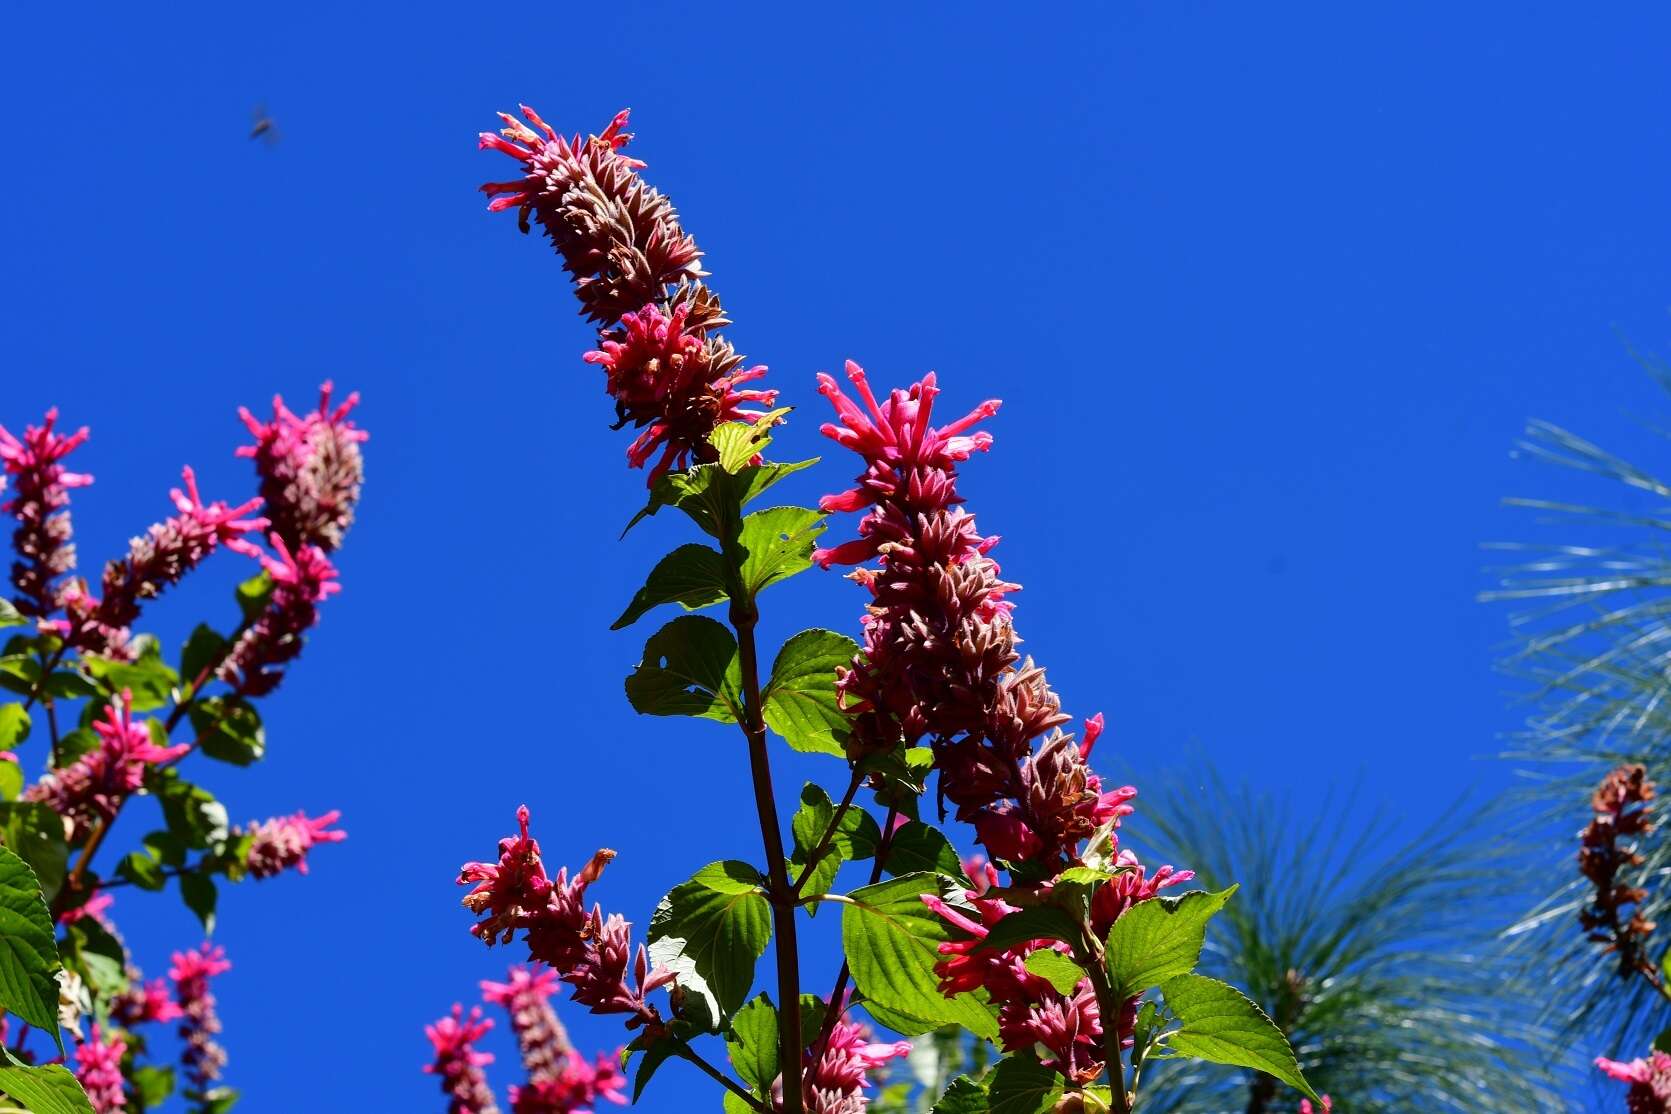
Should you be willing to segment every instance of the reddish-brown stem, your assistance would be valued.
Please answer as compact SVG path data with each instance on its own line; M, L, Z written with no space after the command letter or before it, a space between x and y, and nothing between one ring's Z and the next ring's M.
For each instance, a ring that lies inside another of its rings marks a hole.
M753 1110L767 1112L770 1108L752 1095L750 1091L721 1072L686 1043L682 1039L679 1043L679 1055L696 1066L706 1074L743 1100Z
M839 1004L845 993L847 984L851 977L849 964L844 959L828 1001L828 1006L819 1035L814 1045L814 1062L822 1056L842 1011ZM890 808L884 821L882 836L877 848L869 881L870 886L878 882L884 869L886 856L890 850L898 813L898 808Z
M793 893L798 897L819 861L828 850L842 819L849 809L865 775L855 770L845 793L835 810L830 821L815 846L809 853L805 864L793 884Z
M1109 977L1102 946L1088 924L1083 923L1080 950L1081 958L1096 995L1103 1028L1104 1050L1112 1099L1111 1111L1115 1114L1129 1114L1130 1106L1127 1093L1119 1026L1123 1003L1117 996Z
M733 600L729 616L737 636L743 700L743 730L747 739L752 778L768 873L768 892L773 912L779 1005L779 1033L783 1091L781 1111L785 1114L803 1114L800 1064L804 1047L800 1025L796 895L788 877L771 776L761 697L759 668L754 633L758 615L751 605Z

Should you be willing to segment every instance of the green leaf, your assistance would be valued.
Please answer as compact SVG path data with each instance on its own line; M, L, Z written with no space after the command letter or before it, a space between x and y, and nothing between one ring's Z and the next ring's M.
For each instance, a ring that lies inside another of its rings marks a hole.
M74 670L62 669L54 672L47 678L43 688L44 694L57 699L77 699L99 695L99 687Z
M74 1076L63 1065L29 1066L13 1065L0 1066L0 1090L34 1114L93 1114L93 1108L84 1090Z
M218 894L216 885L212 877L204 873L192 872L178 875L181 894L188 908L197 915L203 926L205 934L212 934L214 929Z
M955 879L966 880L961 860L945 835L935 828L923 822L912 820L895 829L886 858L886 870L893 875L922 871L939 873Z
M837 633L814 628L797 633L781 648L762 696L764 718L768 726L798 751L846 757L843 744L848 732L848 716L836 705L835 669L849 665L859 648L853 640Z
M792 819L791 828L798 860L804 862L806 856L818 842L834 817L836 806L824 789L811 781L804 785L800 799L802 804ZM863 809L857 806L849 806L831 838L831 843L847 860L862 860L873 857L881 838L881 833L874 819Z
M1181 1023L1181 1028L1166 1035L1166 1044L1175 1052L1201 1060L1263 1072L1291 1086L1313 1100L1319 1098L1303 1076L1286 1037L1270 1018L1240 991L1220 981L1196 974L1183 974L1170 979L1160 987L1167 1006Z
M125 690L131 691L134 712L146 711L161 707L168 703L179 680L178 675L162 659L155 640L146 640L136 661L127 662L89 656L84 659L84 666L106 693L113 696ZM61 675L54 673L54 682Z
M650 1080L662 1064L678 1052L678 1042L665 1038L656 1041L645 1048L633 1081L632 1101L636 1103Z
M0 628L24 625L29 624L29 619L21 614L9 600L0 597Z
M227 838L229 829L226 809L207 790L181 779L175 769L151 773L155 792L161 804L168 831L190 848L207 850Z
M25 861L34 873L49 904L56 897L66 874L68 855L63 820L47 805L37 802L13 801L0 804L0 841Z
M219 1086L204 1092L194 1114L227 1114L235 1105L239 1098L239 1092L229 1087Z
M175 1086L175 1074L173 1066L147 1066L136 1068L133 1073L132 1078L141 1110L153 1109L162 1105L173 1093Z
M745 862L725 861L711 864L665 895L652 916L649 933L651 959L674 970L684 991L698 995L707 1002L715 1020L731 1016L745 1002L753 982L755 965L771 936L771 907L761 888L764 882L759 872Z
M0 758L0 801L15 801L21 794L24 782L24 777L21 766L17 761Z
M992 1074L989 1087L990 1114L1041 1114L1051 1110L1062 1095L1062 1077L1053 1070L1042 1066L1028 1050L1012 1054L1000 1061Z
M820 512L805 508L788 506L770 508L750 514L743 519L738 544L747 552L740 569L740 578L747 597L751 600L770 585L810 568L814 540L825 531L824 517Z
M677 603L687 610L693 611L727 599L727 565L722 555L708 546L693 543L680 546L662 558L623 613L610 628L616 630L626 627L655 607L669 603Z
M8 703L0 706L0 750L9 750L25 740L29 734L31 726L30 716L21 703Z
M718 452L719 467L729 473L737 473L772 442L770 431L791 411L792 407L784 407L767 412L750 423L737 421L722 423L709 434L708 441Z
M75 969L96 995L107 999L128 989L127 956L123 944L95 918L85 917L65 927L63 958L65 965Z
M240 583L234 591L243 618L246 623L255 621L265 611L272 595L274 585L268 573L263 571Z
M61 967L57 951L53 921L39 884L28 864L8 848L0 848L0 1006L30 1024L53 1034L61 1053L64 1049L58 1024L59 984L55 976Z
M259 713L251 703L239 697L214 697L194 703L190 708L189 717L197 734L198 746L207 757L241 766L247 766L263 757L265 749L264 728Z
M1130 998L1173 977L1192 971L1198 963L1209 920L1222 909L1238 887L1234 885L1220 892L1193 891L1176 898L1161 897L1137 903L1122 914L1109 931L1105 954L1118 999Z
M1058 992L1070 996L1086 973L1069 957L1051 949L1040 949L1029 954L1024 962L1025 968L1030 972L1049 981Z
M733 1092L728 1090L723 1093L722 1108L722 1114L755 1114L755 1108Z
M1154 999L1144 1001L1134 1022L1133 1036L1134 1044L1131 1054L1133 1069L1140 1067L1147 1052L1150 1041L1157 1025L1158 1013Z
M645 507L628 523L623 535L644 518L653 515L663 507L676 507L685 513L705 532L722 541L730 541L735 534L741 509L786 476L815 464L818 457L798 462L746 465L731 473L714 464L700 465L683 473L668 473L658 480Z
M1081 929L1072 916L1060 907L1052 905L1043 905L1021 909L1002 918L993 926L983 942L983 948L1002 950L1031 940L1042 939L1061 941L1079 947Z
M166 885L166 877L163 873L161 864L151 856L140 851L130 853L118 862L116 872L118 876L145 890L154 892L162 890Z
M61 735L57 749L58 753L56 767L61 769L74 763L78 758L97 749L100 745L99 738L95 731L87 727L78 727Z
M994 1017L974 994L961 993L949 999L940 994L933 968L940 958L938 946L953 939L951 927L920 900L924 894L941 896L940 877L927 873L914 873L864 887L849 894L850 903L843 906L842 941L855 983L866 999L894 1012L938 1025L957 1024L989 1040L997 1035ZM898 1028L906 1036L916 1036L928 1029Z
M989 1108L988 1092L984 1082L973 1079L966 1074L952 1080L933 1107L931 1114L988 1114Z
M187 685L191 685L204 670L219 662L229 650L228 640L206 624L198 624L182 648L181 655L180 676Z
M741 709L741 671L736 642L727 627L707 617L683 616L667 624L647 641L641 663L626 681L626 691L633 708L641 714L692 716L736 723Z
M753 1087L757 1095L766 1093L779 1073L778 1018L777 1011L765 993L754 998L735 1015L727 1038L730 1061L738 1076Z
M861 1003L874 1022L882 1027L907 1036L916 1037L944 1027L943 1023L938 1020L920 1017L903 1011L891 1009L877 1002L861 998Z

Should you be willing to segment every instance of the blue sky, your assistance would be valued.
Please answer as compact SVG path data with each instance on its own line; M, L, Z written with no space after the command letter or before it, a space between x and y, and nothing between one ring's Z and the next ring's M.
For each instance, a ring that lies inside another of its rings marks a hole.
M976 5L947 9L607 6L476 12L412 6L16 9L0 76L0 123L14 139L0 190L1 422L17 428L53 402L95 434L79 459L99 480L75 505L83 561L91 567L158 516L181 463L194 463L212 496L250 490L234 409L280 391L300 402L324 376L364 392L370 476L361 520L341 557L345 589L267 716L271 758L256 769L199 771L240 817L340 806L352 838L317 855L315 872L227 893L219 936L237 966L220 991L241 1111L439 1109L419 1026L504 967L469 938L451 879L461 860L487 856L526 800L552 861L582 862L600 844L621 853L594 895L642 924L661 892L705 863L754 846L738 741L716 725L635 718L619 688L649 628L606 630L651 563L686 535L664 518L616 542L644 481L629 471L561 268L473 190L505 169L473 137L521 99L566 131L596 129L629 104L650 178L676 200L737 323L730 335L803 410L779 443L785 457L822 452L812 374L855 357L885 384L939 370L949 407L1002 396L994 453L967 467L965 488L1021 593L1018 624L1072 711L1109 718L1098 760L1143 776L1205 757L1308 811L1331 787L1362 780L1413 826L1435 818L1461 787L1501 787L1509 771L1485 756L1516 717L1491 666L1504 615L1479 604L1483 541L1528 531L1499 497L1571 486L1508 455L1524 418L1545 416L1625 449L1653 444L1633 420L1662 402L1621 344L1663 345L1671 296L1663 48L1671 19L1653 7L1142 4L1064 6L1050 19ZM767 632L856 624L860 593L834 575L807 575L768 598ZM123 925L149 968L195 931L169 899L122 897ZM214 608L243 569L228 559L152 614L172 642ZM787 488L801 502L844 486L854 464L830 455ZM640 1108L675 1112L707 1084L674 1065ZM284 135L272 149L245 139L252 105L265 101ZM781 797L803 776L838 777L831 764L781 760ZM585 1045L614 1044L615 1026L565 1010ZM820 918L810 948L834 972L830 918Z

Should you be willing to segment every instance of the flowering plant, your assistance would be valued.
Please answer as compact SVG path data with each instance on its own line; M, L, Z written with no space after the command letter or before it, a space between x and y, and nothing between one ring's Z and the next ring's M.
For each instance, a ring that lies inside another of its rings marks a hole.
M947 422L936 414L941 387L932 373L908 387L877 393L857 364L817 382L834 415L822 432L858 457L854 485L812 507L749 508L782 479L815 463L768 460L773 430L788 412L721 333L731 324L671 203L640 176L622 112L599 135L563 137L527 108L480 143L514 159L518 176L484 186L493 210L516 209L525 232L537 221L571 275L584 314L602 331L585 360L602 367L619 423L637 429L627 463L647 470L649 501L628 528L667 509L683 513L707 538L677 547L654 567L615 625L622 629L665 604L722 615L683 614L651 635L625 689L639 714L700 717L737 728L747 753L761 838L760 859L713 862L667 892L636 944L628 921L585 900L614 855L600 849L575 870L548 868L526 807L493 859L461 868L476 937L489 946L523 940L529 959L595 1013L619 1015L631 1037L623 1055L635 1097L669 1057L689 1060L724 1088L726 1109L831 1114L866 1110L869 1073L910 1050L909 1039L952 1025L1007 1052L990 1071L952 1080L936 1111L1132 1110L1145 1064L1157 1056L1197 1057L1267 1073L1314 1098L1280 1029L1235 988L1195 972L1208 922L1235 890L1160 896L1191 872L1146 867L1118 838L1136 789L1107 786L1088 764L1104 720L1092 715L1076 738L1042 667L1018 654L1014 594L958 489L958 467L992 447L993 400ZM767 668L755 635L765 590L814 566L844 566L862 593L858 642L832 629L807 629L786 641ZM492 1108L472 1041L483 1022L459 1008L430 1032L453 1112ZM804 993L797 918L825 904L840 907L844 962L824 993ZM773 736L794 750L830 757L833 787L806 784L784 838L771 768ZM937 825L948 818L967 826L981 853L962 858ZM756 963L775 939L775 993L753 994ZM856 538L821 547L830 515L857 514ZM867 863L867 883L841 893L835 882L846 863ZM515 1109L581 1110L590 1099L524 1105ZM722 1039L730 1058L727 1073L703 1046Z
M260 495L238 504L204 501L190 467L171 496L174 514L132 539L126 555L106 563L96 589L75 573L69 493L93 482L66 463L89 432L62 433L54 410L18 436L0 427L3 510L15 520L10 601L0 598L0 625L10 635L0 652L0 912L7 947L0 950L0 1090L17 1106L46 1114L156 1109L177 1091L195 1111L218 1114L231 1108L237 1093L219 1082L225 1062L211 981L232 967L221 948L206 944L174 952L167 977L146 981L111 912L120 887L162 892L172 884L209 934L214 928L218 883L268 878L290 869L305 873L311 848L344 839L334 811L313 818L302 812L236 827L212 792L183 773L192 756L246 767L262 757L266 743L257 703L277 689L339 579L331 560L354 516L361 487L363 433L349 416L357 398L335 403L327 382L316 411L295 414L276 398L270 421L240 412L254 441L237 452L253 460ZM156 599L220 550L257 564L256 573L237 588L238 622L228 634L200 623L175 656L135 626ZM149 1061L146 1031L174 1022L182 1046L179 1067ZM119 853L112 834L121 817L153 826Z

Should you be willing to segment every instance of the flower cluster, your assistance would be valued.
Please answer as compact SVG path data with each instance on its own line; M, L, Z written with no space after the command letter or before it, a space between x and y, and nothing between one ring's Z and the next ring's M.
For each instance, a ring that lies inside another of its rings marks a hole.
M333 384L327 380L321 387L318 409L299 416L288 409L280 396L273 397L273 419L263 423L243 407L238 413L256 439L255 444L238 448L237 455L252 459L261 480L260 491L273 532L290 551L315 546L327 552L337 550L353 520L363 481L363 461L360 445L370 436L347 417L360 400L356 391L339 404L332 406Z
M233 508L224 502L204 504L198 491L193 469L183 468L184 488L170 491L177 514L149 528L145 535L132 540L127 557L108 563L102 576L102 597L91 597L84 581L66 583L60 595L66 617L48 624L75 648L118 659L131 657L129 626L139 617L141 603L161 594L221 546L254 558L260 550L244 536L267 525L265 518L245 518L261 506L261 499L253 499Z
M174 981L176 1003L180 1011L179 1034L185 1045L182 1060L188 1080L199 1093L220 1077L227 1059L225 1051L215 1038L222 1030L216 1010L216 1000L210 989L210 979L231 969L223 949L205 944L193 950L173 953L169 976Z
M118 1114L126 1110L126 1098L120 1061L127 1050L127 1042L116 1034L105 1035L98 1024L93 1024L88 1038L77 1045L75 1076L85 1090L90 1103L96 1114Z
M1598 1057L1594 1064L1606 1075L1616 1080L1630 1084L1626 1097L1626 1108L1629 1114L1664 1114L1671 1111L1671 1055L1655 1050L1649 1058L1623 1062Z
M273 691L283 678L283 666L301 653L304 634L318 622L318 605L340 589L336 570L321 547L307 543L294 551L276 531L269 538L277 556L262 554L261 562L273 585L270 599L261 614L244 629L218 669L218 676L243 696L261 696Z
M549 1000L557 993L557 974L552 969L537 970L525 964L510 968L507 982L501 983L485 980L480 985L484 1001L502 1006L510 1017L530 1085L556 1079L564 1061L573 1051L566 1032Z
M82 839L96 822L110 820L128 797L141 790L147 769L179 758L191 748L187 743L157 746L145 721L133 719L131 691L123 690L119 704L106 705L104 718L92 722L100 744L61 770L49 773L23 793L26 800L43 802L66 820L72 841Z
M601 850L571 879L565 866L552 878L546 874L538 843L529 836L529 811L524 805L518 809L519 834L500 840L498 862L469 862L460 869L459 884L474 885L462 903L482 919L470 931L488 945L510 942L517 931L523 931L532 960L548 965L573 988L573 999L600 1014L626 1014L628 1029L646 1026L649 1033L660 1031L663 1017L645 996L674 982L674 974L664 967L651 968L643 945L633 951L629 924L616 913L605 917L596 903L588 913L584 906L584 892L614 857L613 851Z
M869 1106L865 1093L872 1085L867 1073L882 1067L889 1061L907 1056L911 1050L910 1042L875 1043L869 1040L869 1031L861 1024L837 1017L822 1048L808 1049L803 1066L803 1101L807 1114L860 1114Z
M0 425L0 461L16 492L1 508L19 522L12 539L17 557L11 568L11 581L17 592L15 603L21 613L38 618L49 618L59 607L57 579L74 568L75 555L69 511L69 490L92 483L93 476L67 471L60 461L89 437L86 426L67 436L53 431L59 411L49 408L40 426L28 426L20 439Z
M330 828L340 817L340 810L332 810L316 818L309 818L301 811L289 816L275 817L251 826L248 833L253 836L246 858L246 866L250 874L257 879L271 878L292 867L304 875L309 871L305 855L317 844L339 842L347 838L347 832Z
M451 1014L425 1027L425 1033L434 1048L434 1060L424 1066L424 1072L438 1076L443 1092L449 1097L448 1114L499 1114L499 1109L482 1069L495 1058L492 1054L477 1050L474 1046L493 1026L493 1021L483 1018L480 1007L473 1007L467 1016L460 1005L454 1005Z
M1082 742L1059 729L1068 719L1040 667L1017 653L1010 584L990 554L999 539L981 534L957 490L957 465L991 446L991 435L974 427L999 410L995 400L942 427L932 424L938 386L934 375L878 401L859 366L849 361L846 373L860 399L851 399L830 375L819 375L820 391L835 407L838 422L823 425L822 433L862 456L865 466L853 489L821 500L826 512L864 512L857 539L813 553L820 565L859 565L850 577L870 592L862 651L838 674L837 691L850 720L850 757L930 740L942 801L949 801L994 861L1008 866L1013 885L1049 898L1049 879L1080 860L1080 847L1094 836L1118 869L1093 895L1089 914L1098 940L1127 908L1193 876L1166 866L1150 876L1129 851L1119 851L1117 829L1137 791L1129 786L1106 790L1087 762L1104 725L1100 714L1086 721ZM1047 1049L1043 1062L1077 1085L1095 1080L1105 1071L1104 1007L1088 977L1066 995L1024 966L1028 956L1041 948L1069 950L1066 944L1036 939L1000 951L980 946L994 924L1018 908L988 894L1000 877L991 862L970 863L972 917L932 894L922 900L966 937L941 946L940 987L947 995L982 987L999 1006L1000 1035L1005 1049ZM1119 1002L1118 1032L1129 1042L1138 1002Z
M742 369L743 358L716 332L729 324L715 294L701 281L700 252L668 200L636 174L645 164L620 152L630 139L623 110L600 135L562 137L527 106L521 107L527 125L504 113L501 133L480 133L480 146L500 151L522 164L522 178L482 185L493 211L518 208L524 232L531 212L551 239L573 280L583 313L602 328L598 348L584 358L603 367L620 424L643 430L627 452L632 467L650 466L649 483L671 469L714 458L707 435L722 422L756 420L761 412L745 408L750 404L772 405L776 391L742 387L766 374L764 366Z
M1657 981L1655 966L1643 953L1644 941L1656 925L1643 917L1638 907L1626 919L1623 907L1641 904L1647 892L1620 876L1623 871L1643 863L1634 841L1654 830L1651 814L1655 788L1642 765L1624 765L1610 772L1595 790L1590 803L1595 816L1581 834L1578 860L1581 873L1596 889L1592 901L1579 912L1582 926L1606 951L1617 953L1619 976L1625 978L1640 974Z

